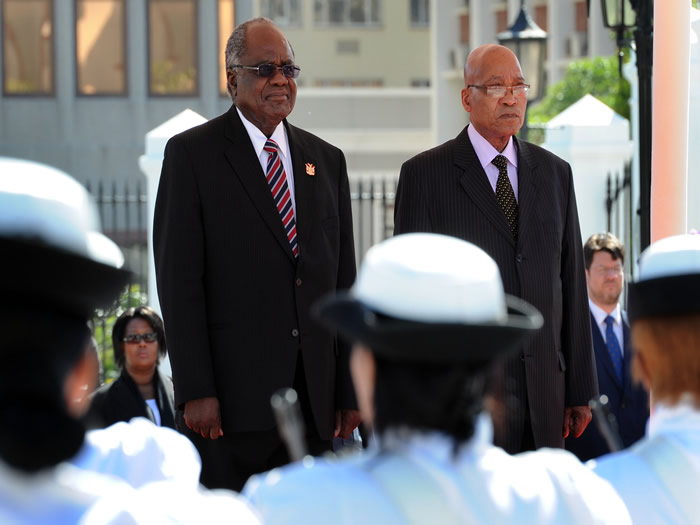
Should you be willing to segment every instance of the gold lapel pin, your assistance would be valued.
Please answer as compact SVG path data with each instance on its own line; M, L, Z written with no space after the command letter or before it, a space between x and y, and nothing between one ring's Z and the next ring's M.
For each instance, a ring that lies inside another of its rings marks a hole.
M316 175L315 174L315 168L314 164L310 163L306 163L305 166L305 170L307 175L312 176Z

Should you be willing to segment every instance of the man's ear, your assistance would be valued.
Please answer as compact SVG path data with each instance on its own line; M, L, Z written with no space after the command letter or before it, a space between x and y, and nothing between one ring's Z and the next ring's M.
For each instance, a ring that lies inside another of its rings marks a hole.
M470 93L470 88L466 87L462 89L461 94L461 99L463 107L467 112L471 112L471 106L469 101Z
M234 70L228 70L226 74L227 76L227 87L230 94L233 99L237 95L237 72Z

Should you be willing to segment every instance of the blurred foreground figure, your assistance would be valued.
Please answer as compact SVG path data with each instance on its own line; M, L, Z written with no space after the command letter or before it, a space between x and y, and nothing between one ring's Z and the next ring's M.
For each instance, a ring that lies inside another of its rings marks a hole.
M244 490L269 524L368 524L556 523L629 523L628 512L610 485L591 473L572 454L557 449L510 456L492 444L491 420L483 410L485 379L492 364L515 350L543 324L537 309L519 299L505 294L497 265L483 250L468 242L436 234L410 234L394 237L372 248L366 255L356 283L348 293L325 299L319 306L319 316L345 336L357 341L351 355L351 370L363 419L377 431L380 444L365 453L334 462L317 458L251 478Z
M698 498L700 483L700 235L679 235L656 241L642 254L638 281L630 285L628 306L635 352L632 373L650 391L652 407L647 436L628 450L606 456L593 463L595 471L613 484L627 504L635 523L700 524L700 502Z
M159 429L145 420L137 420L133 426L124 423L86 435L80 419L87 407L88 393L95 388L98 364L90 348L87 322L95 308L109 306L127 281L128 273L121 269L124 260L118 247L99 232L98 217L85 189L67 175L47 166L15 159L0 159L0 288L3 298L0 308L0 355L3 360L0 379L0 524L95 523L202 523L202 517L241 523L258 523L251 511L230 493L203 493L198 487L199 459L190 443L173 430Z

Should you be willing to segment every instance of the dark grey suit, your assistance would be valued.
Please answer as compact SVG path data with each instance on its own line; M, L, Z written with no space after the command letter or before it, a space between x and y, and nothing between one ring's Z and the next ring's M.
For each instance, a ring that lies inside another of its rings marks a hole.
M402 166L397 192L395 214L395 234L411 232L432 232L450 235L470 241L485 250L499 265L506 293L521 297L538 308L544 317L544 326L519 354L505 363L503 380L504 426L496 416L495 442L510 452L520 451L528 405L535 447L563 447L562 426L565 407L585 405L598 391L593 355L581 239L571 170L568 163L540 147L515 139L518 157L520 232L516 243L497 199L470 141L466 127L456 138L411 159Z

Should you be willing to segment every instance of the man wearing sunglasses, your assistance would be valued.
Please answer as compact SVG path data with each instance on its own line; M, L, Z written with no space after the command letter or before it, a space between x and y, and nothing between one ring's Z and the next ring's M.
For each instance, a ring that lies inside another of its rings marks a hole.
M270 396L281 387L294 387L299 393L309 449L314 455L330 449L334 436L348 437L360 420L348 371L349 348L310 318L310 305L320 296L351 285L356 275L349 186L344 155L339 149L294 126L285 120L294 108L299 71L290 43L270 20L258 18L239 25L230 36L226 49L227 87L234 104L229 111L203 125L171 138L166 148L155 212L154 249L158 287L173 373L178 426L195 443L203 460L202 481L207 486L239 490L250 475L288 462L288 455L278 435L270 405Z
M523 123L529 89L516 56L506 47L488 44L474 49L467 58L464 69L465 86L461 93L462 106L469 114L469 123L456 138L411 159L402 166L395 204L395 234L410 232L432 232L452 235L476 244L497 261L507 293L520 297L535 306L544 316L544 326L532 340L522 345L518 355L509 359L496 379L493 393L504 399L503 415L494 419L494 443L511 453L543 447L562 447L568 434L579 437L592 418L588 402L598 391L593 354L581 238L571 166L545 149L515 138Z

